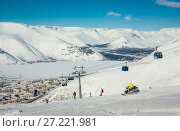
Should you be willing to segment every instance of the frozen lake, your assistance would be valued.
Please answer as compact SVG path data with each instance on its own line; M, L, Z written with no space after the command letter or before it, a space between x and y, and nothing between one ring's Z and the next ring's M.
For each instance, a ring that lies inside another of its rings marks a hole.
M68 61L64 62L60 61L59 62L49 63L37 63L33 64L15 65L0 65L0 75L4 76L8 76L13 77L20 78L20 76L25 79L29 79L46 78L57 77L63 75L67 75L71 74L74 70L73 67L76 66L82 66L86 67L83 69L88 72L86 73L91 73L104 70L106 69L117 68L122 68L120 67L126 63L122 61L72 61ZM128 63L131 64L133 63Z

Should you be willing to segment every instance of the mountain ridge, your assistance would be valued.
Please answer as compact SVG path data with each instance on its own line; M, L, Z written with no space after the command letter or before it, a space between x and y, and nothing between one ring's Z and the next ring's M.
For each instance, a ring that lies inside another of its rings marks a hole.
M6 56L11 57L7 55L11 53L12 59L6 59L5 55L1 55L4 61L1 61L0 64L4 63L5 64L28 63L41 62L66 61L78 61L101 60L105 60L110 59L108 55L102 55L108 53L114 50L120 49L124 47L131 48L153 48L156 46L160 46L171 41L175 40L180 34L180 28L166 28L159 31L140 31L129 29L119 29L97 28L73 27L51 26L31 26L24 24L8 22L0 22L0 49L8 53ZM107 45L105 48L101 48L102 45ZM16 60L12 58L18 58Z

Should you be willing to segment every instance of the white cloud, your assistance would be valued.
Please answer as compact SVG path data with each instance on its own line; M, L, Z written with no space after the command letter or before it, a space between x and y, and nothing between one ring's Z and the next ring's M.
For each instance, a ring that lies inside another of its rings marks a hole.
M142 19L136 18L132 18L136 21L140 21Z
M134 21L139 21L141 19L137 18L133 18L131 14L126 14L128 15L123 15L125 20L127 21L136 20ZM107 16L116 16L117 17L122 16L122 14L116 13L112 11L111 12L107 12Z
M128 15L123 18L127 21L131 21L132 18L131 15Z
M115 16L119 17L117 16L123 16L121 14L113 12L112 10L111 12L107 12L107 16L112 16L110 15Z
M160 5L163 5L171 7L180 8L180 2L176 2L165 0L156 0L156 3Z

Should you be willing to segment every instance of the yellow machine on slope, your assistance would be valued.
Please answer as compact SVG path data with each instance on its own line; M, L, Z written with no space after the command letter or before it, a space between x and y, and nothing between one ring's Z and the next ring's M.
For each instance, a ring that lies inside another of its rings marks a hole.
M137 86L134 86L130 81L130 84L128 86L127 85L125 90L124 93L122 93L123 96L128 94L132 94L136 93L140 91Z

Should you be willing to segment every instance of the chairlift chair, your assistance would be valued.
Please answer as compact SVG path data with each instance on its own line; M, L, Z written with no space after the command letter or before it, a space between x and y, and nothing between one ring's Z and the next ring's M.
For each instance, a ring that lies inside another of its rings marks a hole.
M155 51L154 56L155 59L159 59L163 57L162 52L156 52Z
M127 63L126 61L126 65L122 67L122 71L128 71L129 67L128 68Z
M156 52L154 53L154 57L155 59L159 59L163 58L162 52L158 52L157 49L159 47L156 47Z

